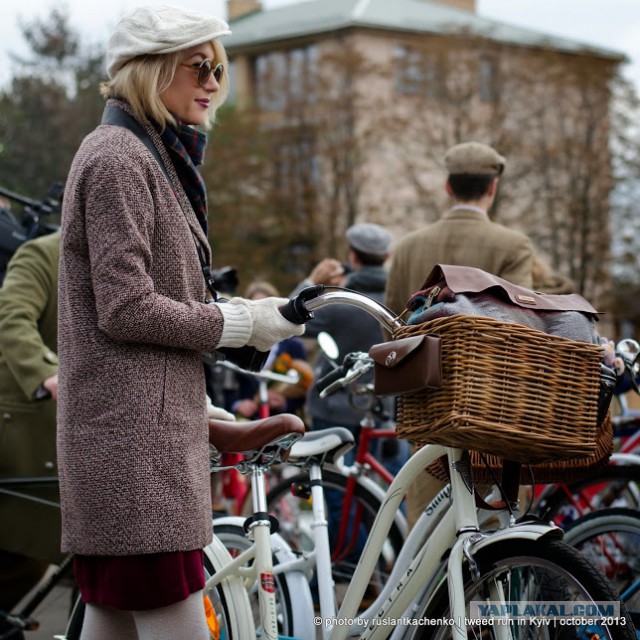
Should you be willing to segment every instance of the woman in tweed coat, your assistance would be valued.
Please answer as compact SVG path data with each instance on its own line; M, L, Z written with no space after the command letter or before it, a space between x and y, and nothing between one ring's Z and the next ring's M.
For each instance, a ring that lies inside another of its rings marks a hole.
M129 113L152 141L169 175L171 185L151 152L134 132L122 126L102 124L83 141L68 176L63 208L59 300L59 374L58 449L62 511L62 550L76 554L76 576L88 608L82 638L208 639L202 600L202 549L211 539L207 416L202 351L249 345L265 351L282 339L302 332L301 328L284 320L277 310L286 300L272 297L257 301L234 298L225 304L206 303L207 291L198 252L210 263L206 229L206 193L195 166L200 162L206 137L193 126L210 124L227 91L226 55L217 38L230 32L223 20L161 5L137 9L122 18L108 44L107 65L110 81L103 86L108 108Z

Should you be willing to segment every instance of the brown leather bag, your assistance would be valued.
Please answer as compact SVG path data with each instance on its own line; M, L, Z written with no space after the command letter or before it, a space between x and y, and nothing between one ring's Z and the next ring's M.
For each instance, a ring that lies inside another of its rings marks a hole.
M422 334L374 345L369 350L369 354L374 362L374 387L376 395L400 395L427 388L438 388L442 386L441 363L441 337Z

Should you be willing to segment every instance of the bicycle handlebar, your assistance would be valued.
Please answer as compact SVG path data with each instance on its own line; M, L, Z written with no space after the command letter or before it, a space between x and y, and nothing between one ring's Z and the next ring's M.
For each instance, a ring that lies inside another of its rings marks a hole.
M286 304L279 309L282 316L290 322L294 324L303 324L312 319L313 315L312 311L308 310L306 306L306 302L323 294L325 287L324 285L316 285L305 288L301 291Z
M317 382L317 386L320 398L325 398L340 389L346 387L359 378L373 367L373 361L367 353L361 352L352 352L345 356L342 366L335 370L330 372Z
M222 360L216 363L216 364L233 371L250 375L257 378L272 381L283 382L289 384L297 384L300 380L300 373L294 369L290 369L286 374L277 373L267 369L256 371L247 370L227 360Z
M319 285L315 285L304 289L279 310L287 320L295 324L304 324L313 318L313 311L334 304L344 304L362 309L368 313L378 321L384 329L392 333L403 324L392 311L379 302L361 293L343 287Z

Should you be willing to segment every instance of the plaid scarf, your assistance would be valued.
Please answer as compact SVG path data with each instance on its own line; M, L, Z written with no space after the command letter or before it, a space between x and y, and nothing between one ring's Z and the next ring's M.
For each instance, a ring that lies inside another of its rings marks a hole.
M199 222L206 236L208 231L207 206L207 196L204 182L196 167L202 164L207 140L207 135L192 127L178 121L178 126L167 125L161 135L163 142L168 150L181 183L190 201Z

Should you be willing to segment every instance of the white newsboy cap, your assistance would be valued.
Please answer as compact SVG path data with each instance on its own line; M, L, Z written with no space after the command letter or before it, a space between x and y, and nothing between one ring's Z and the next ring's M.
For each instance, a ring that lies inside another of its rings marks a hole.
M140 55L166 54L186 49L231 33L228 24L221 19L178 7L165 5L143 6L130 11L121 18L108 42L106 56L107 73L110 78L128 61Z

